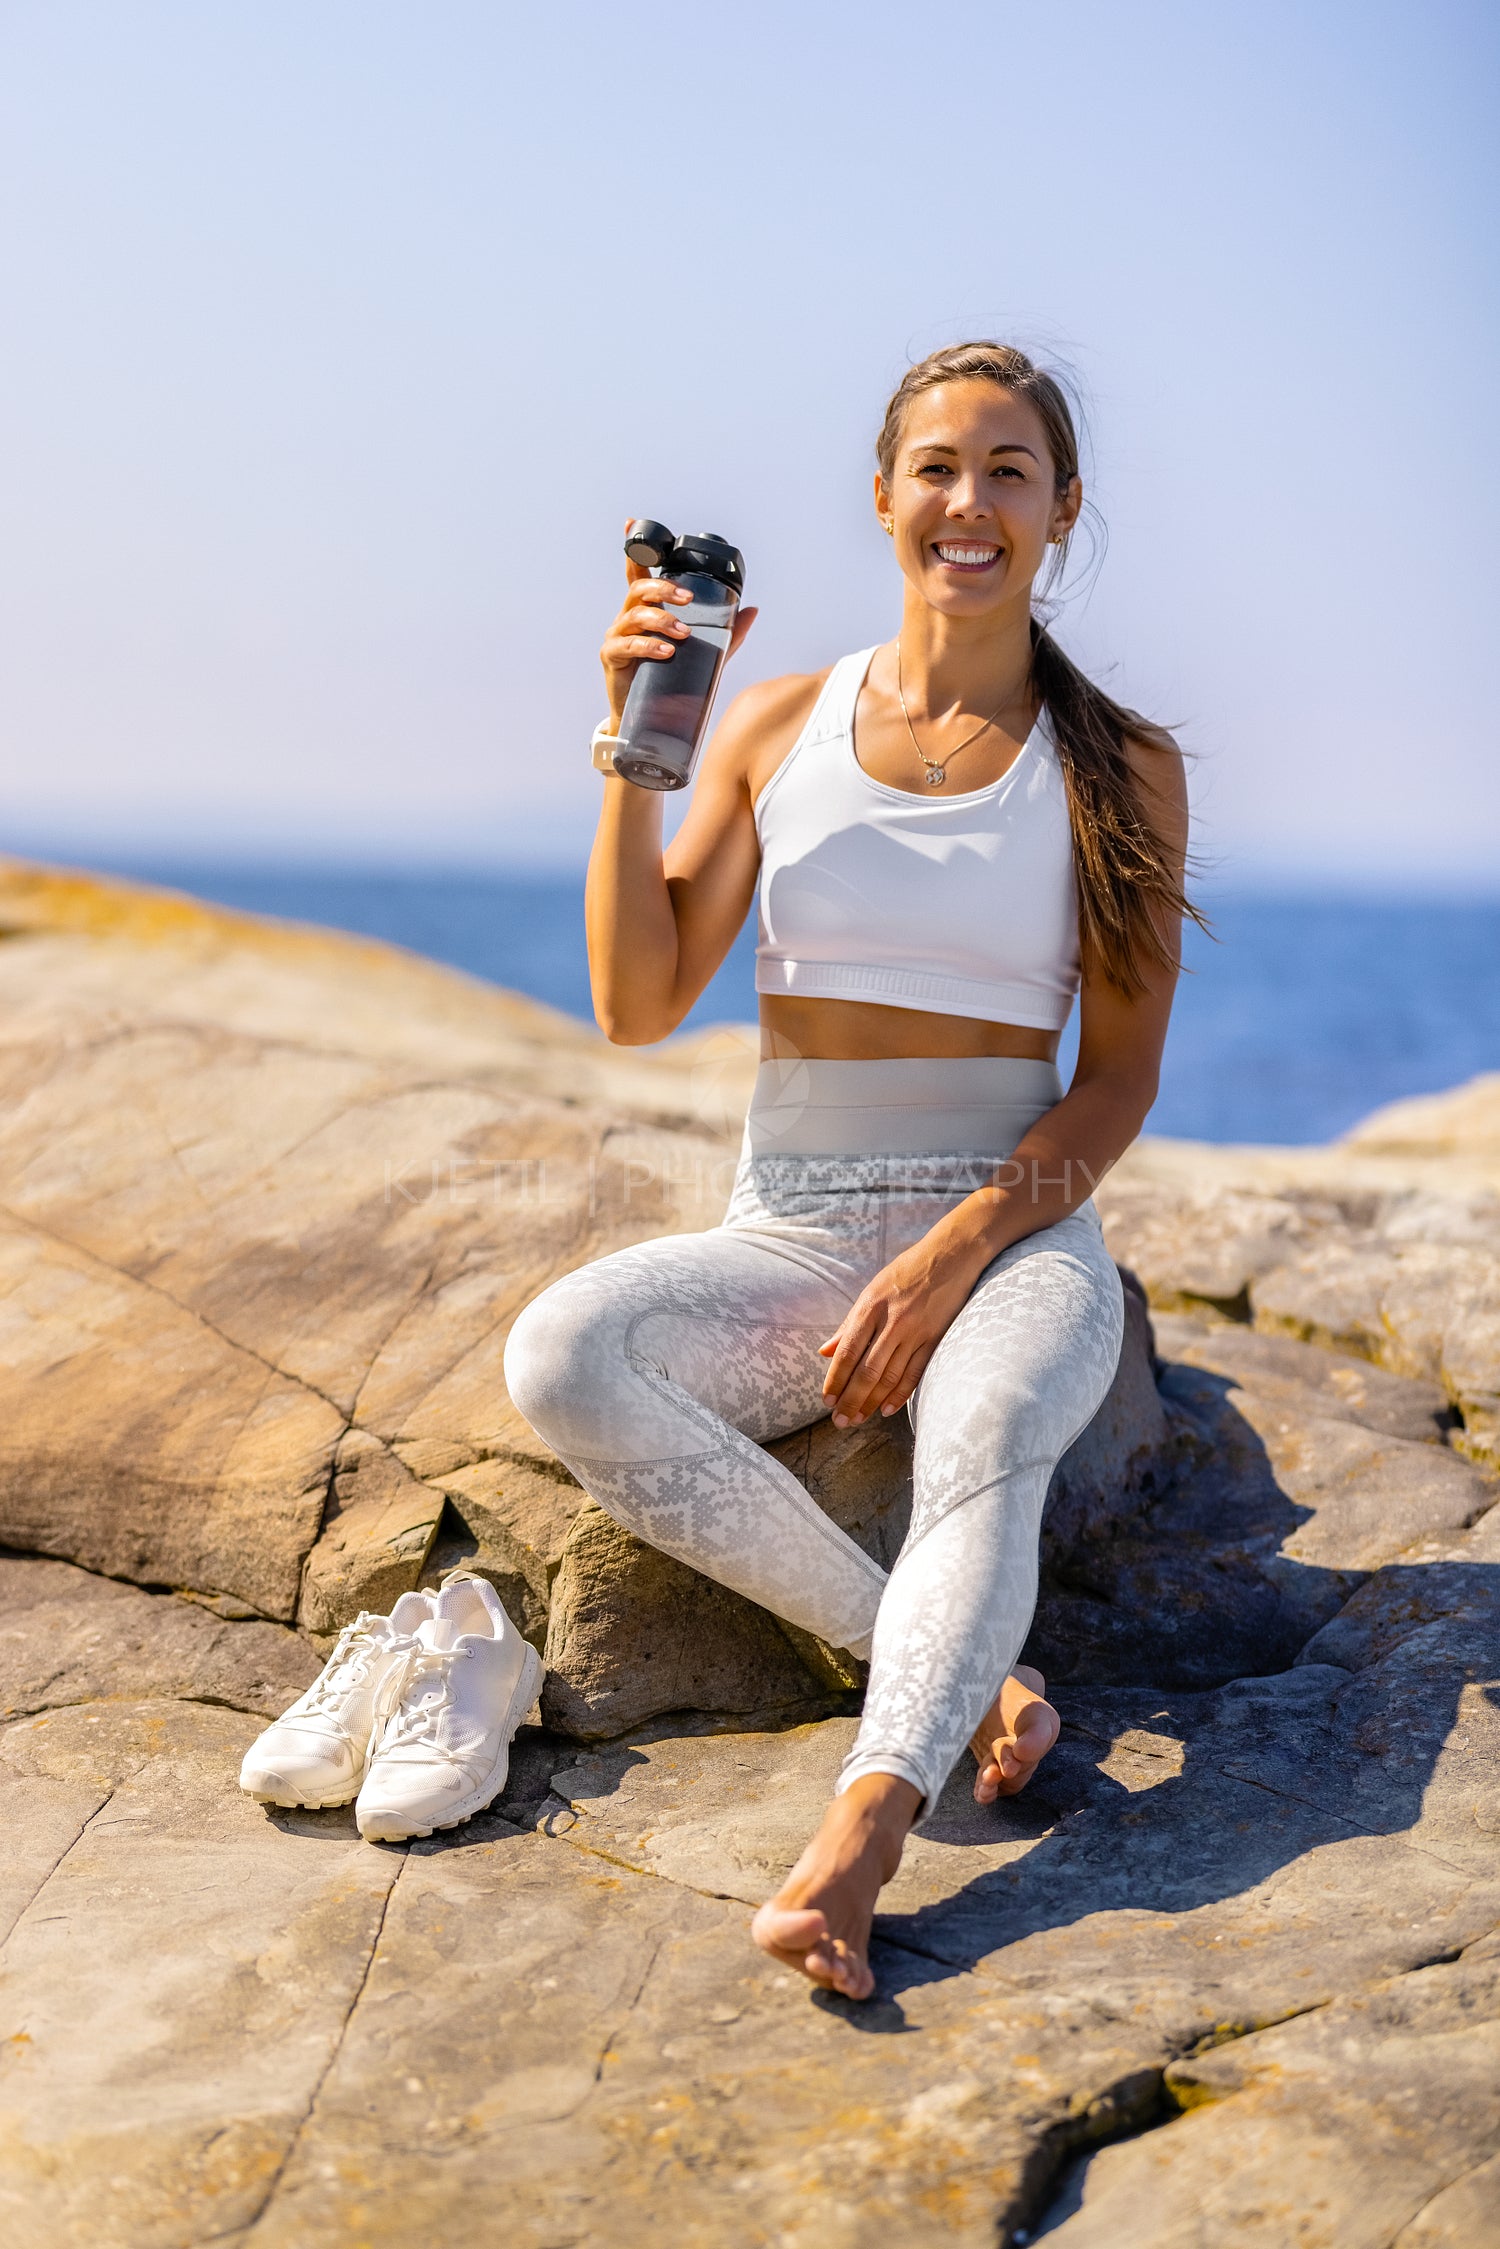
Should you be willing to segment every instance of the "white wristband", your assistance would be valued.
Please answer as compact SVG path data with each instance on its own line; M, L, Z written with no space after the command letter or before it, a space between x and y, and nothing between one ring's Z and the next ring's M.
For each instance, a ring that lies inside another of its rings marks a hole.
M616 722L611 718L606 718L595 729L591 739L592 764L596 770L607 774L614 773L614 746L617 739Z

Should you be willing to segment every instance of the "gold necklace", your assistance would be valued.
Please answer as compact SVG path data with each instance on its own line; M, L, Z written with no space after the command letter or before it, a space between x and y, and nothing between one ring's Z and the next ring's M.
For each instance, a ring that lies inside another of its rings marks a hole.
M931 787L938 788L945 783L947 764L994 724L1005 707L1009 697L968 737L947 753L942 762L934 761L921 749L905 700L902 679L900 635L896 643L898 698L913 746L926 769L926 780Z

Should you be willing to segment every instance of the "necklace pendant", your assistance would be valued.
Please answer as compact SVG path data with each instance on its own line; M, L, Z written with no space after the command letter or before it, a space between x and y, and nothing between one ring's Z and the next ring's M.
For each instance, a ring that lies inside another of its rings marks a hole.
M942 786L946 778L946 771L944 767L929 765L927 769L926 778L930 786L936 788Z

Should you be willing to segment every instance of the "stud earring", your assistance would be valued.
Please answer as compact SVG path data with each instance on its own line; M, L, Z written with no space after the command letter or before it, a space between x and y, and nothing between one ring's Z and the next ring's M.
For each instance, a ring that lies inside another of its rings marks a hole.
M882 519L884 528L888 536L894 536L894 527L892 519Z

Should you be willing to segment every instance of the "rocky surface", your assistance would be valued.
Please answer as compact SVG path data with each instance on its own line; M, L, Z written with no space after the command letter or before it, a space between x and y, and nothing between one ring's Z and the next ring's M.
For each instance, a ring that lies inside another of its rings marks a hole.
M1500 1074L1490 1074L1449 1096L1393 1104L1331 1149L1246 1151L1166 1143L1142 1146L1104 1182L1098 1198L1115 1254L1138 1273L1154 1306L1216 1312L1265 1332L1310 1341L1441 1387L1451 1412L1456 1449L1493 1469L1500 1466Z
M11 1264L0 1363L0 1834L0 2213L17 2249L350 2248L411 2240L625 2249L670 2237L707 2248L1052 2242L1073 2249L1485 2249L1500 2242L1500 1535L1489 1314L1500 1234L1500 1080L1387 1113L1335 1150L1251 1151L1142 1143L1099 1193L1113 1249L1144 1284L1117 1390L1053 1489L1032 1654L1053 1680L1064 1736L1022 1798L981 1811L958 1773L885 1898L868 2007L817 1997L748 1945L747 1910L778 1883L814 1819L856 1720L857 1669L623 1538L517 1425L496 1385L503 1324L551 1271L657 1229L712 1222L744 1076L742 1042L615 1057L574 1026L400 956L18 867L0 884L4 1207ZM242 1748L309 1678L338 1619L465 1554L478 1559L558 1666L496 1811L431 1844L364 1846L348 1813L267 1813L234 1786ZM822 1503L883 1558L901 1538L906 1453L896 1428L800 1432L780 1449Z

